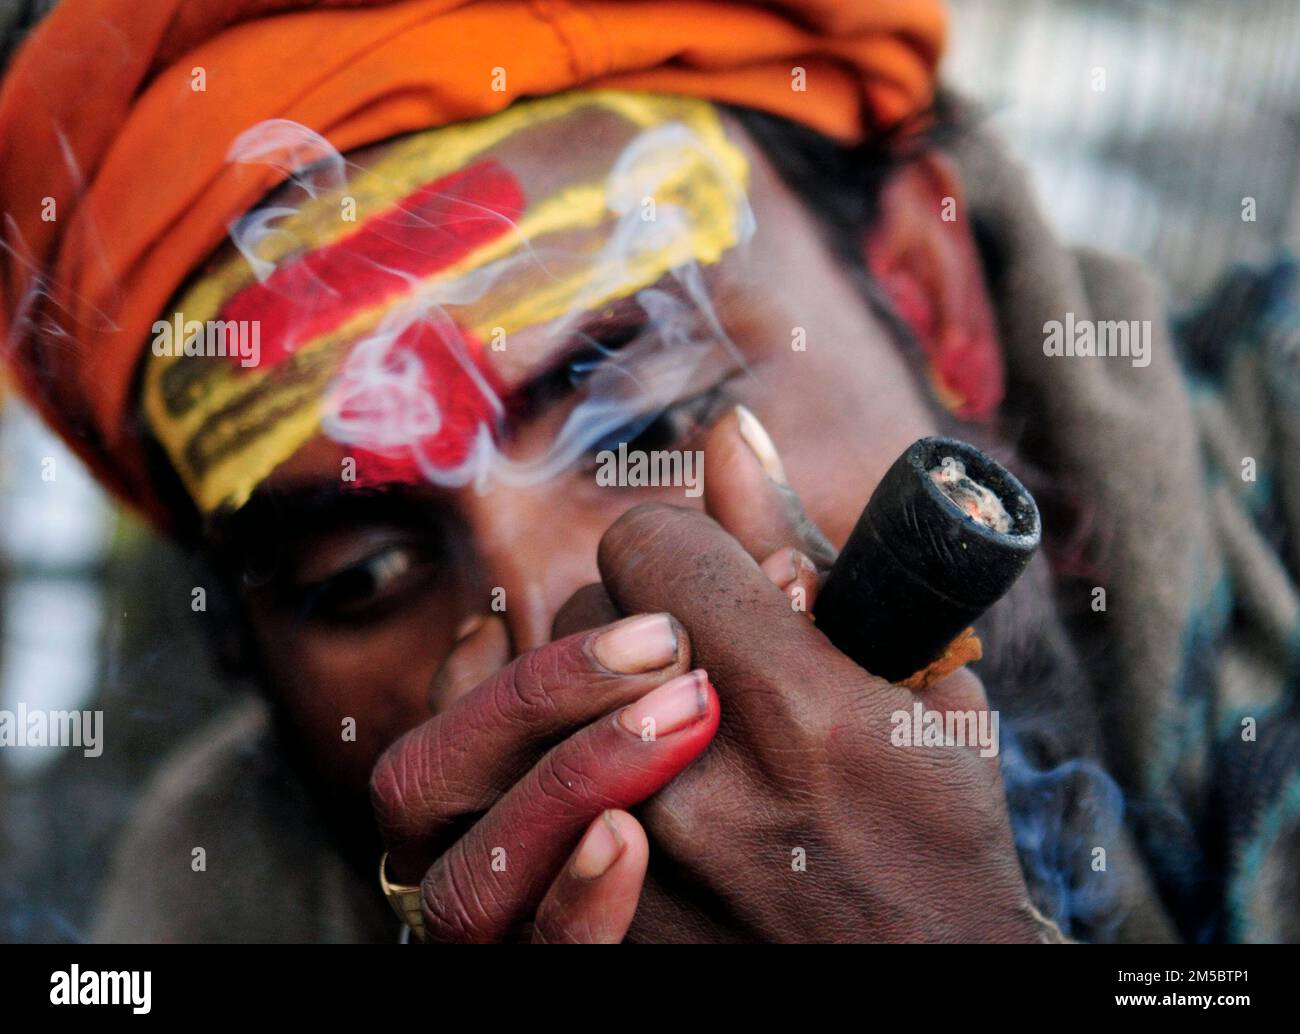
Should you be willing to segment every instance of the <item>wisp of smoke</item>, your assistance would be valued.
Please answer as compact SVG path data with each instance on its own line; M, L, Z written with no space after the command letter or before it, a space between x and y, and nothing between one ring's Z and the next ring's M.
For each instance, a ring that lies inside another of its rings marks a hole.
M551 275L530 241L521 241L515 253L454 277L423 281L397 268L382 266L382 272L402 284L400 299L351 347L322 403L322 430L334 441L389 457L411 456L429 482L445 487L536 484L551 479L573 465L595 442L676 400L706 356L719 347L740 358L713 309L698 262L688 260L667 272L677 290L649 286L631 293L645 315L645 325L632 340L598 364L582 382L580 398L544 453L525 459L509 458L497 448L493 424L505 413L505 405L484 376L447 309L480 301L506 277ZM691 232L689 212L681 205L658 200L653 219L644 219L642 206L686 161L706 161L730 184L729 173L687 125L671 122L642 131L619 154L606 177L606 201L614 223L565 313L541 328L541 340L560 341L575 335L576 325L594 305L619 293L620 285L632 282L634 265L648 254L660 253ZM269 120L245 132L231 145L229 161L270 164L312 200L340 196L346 191L348 164L319 134L288 120ZM443 425L444 414L423 358L405 344L417 325L432 333L483 400L488 417L475 431L464 458L451 465L430 455L426 447ZM276 240L294 206L278 203L252 211L230 225L230 238L264 285L278 266L266 250L290 256L301 250L292 240ZM733 238L741 244L753 233L753 216L741 185L733 184Z

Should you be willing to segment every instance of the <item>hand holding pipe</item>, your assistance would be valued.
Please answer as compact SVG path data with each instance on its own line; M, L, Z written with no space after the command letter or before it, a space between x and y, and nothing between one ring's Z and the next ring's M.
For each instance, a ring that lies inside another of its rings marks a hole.
M820 591L813 609L817 626L837 648L871 673L894 682L902 681L940 657L951 642L1006 593L1028 564L1040 541L1040 517L1034 499L1015 477L977 448L954 439L934 437L918 440L897 459L875 490Z

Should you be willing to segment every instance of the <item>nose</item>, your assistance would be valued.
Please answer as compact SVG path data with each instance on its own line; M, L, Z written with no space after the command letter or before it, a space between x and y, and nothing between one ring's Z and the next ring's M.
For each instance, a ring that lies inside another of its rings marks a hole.
M463 518L475 542L483 567L481 584L486 595L480 608L471 608L472 612L497 612L506 621L516 655L549 642L551 624L556 613L575 590L600 578L595 560L599 531L583 520L580 512L573 512L567 520L564 514L575 510L562 492L541 487L523 488L495 488L482 494L470 489L459 500Z

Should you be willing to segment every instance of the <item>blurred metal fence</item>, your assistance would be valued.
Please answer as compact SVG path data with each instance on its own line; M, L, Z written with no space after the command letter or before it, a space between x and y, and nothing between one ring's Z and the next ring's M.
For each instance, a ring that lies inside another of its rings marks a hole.
M1041 201L1067 239L1131 253L1149 262L1166 278L1175 301L1185 301L1208 286L1224 267L1236 261L1264 261L1280 247L1300 250L1300 4L1295 0L951 0L952 34L946 81L980 101L1017 153L1029 162ZM1254 200L1255 222L1242 219L1249 198Z

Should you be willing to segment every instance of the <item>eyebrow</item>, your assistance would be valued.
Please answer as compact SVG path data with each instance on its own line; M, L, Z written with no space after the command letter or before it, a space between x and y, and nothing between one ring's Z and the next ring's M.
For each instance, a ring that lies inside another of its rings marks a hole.
M611 332L628 326L645 324L649 318L637 297L645 290L662 292L695 309L694 300L676 275L668 271L657 281L625 297L610 301L577 317L563 333L557 333L557 326L564 327L566 317L515 332L504 350L496 351L489 344L483 348L483 360L495 382L501 385L507 401L560 370L576 356L590 350L608 337ZM706 269L703 273L706 284L713 280Z
M386 522L405 527L445 530L449 514L446 498L433 486L394 482L360 488L329 478L271 486L263 483L239 510L215 513L209 521L208 538L219 557L235 566L237 575L251 569L270 569L283 555L288 541L349 528Z

